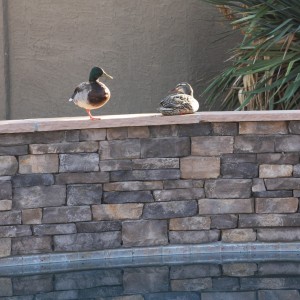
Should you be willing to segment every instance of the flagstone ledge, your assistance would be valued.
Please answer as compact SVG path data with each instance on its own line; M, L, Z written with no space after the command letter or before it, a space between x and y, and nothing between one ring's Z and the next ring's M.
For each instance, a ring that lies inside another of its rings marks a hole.
M101 116L101 120L94 120L92 121L86 117L72 117L50 118L35 119L9 120L0 121L0 133L16 133L70 130L81 129L104 128L129 127L142 126L154 126L180 124L195 124L205 122L238 122L283 121L291 121L300 120L300 110L292 110L288 111L247 111L205 112L200 112L188 115L172 116L163 116L157 113L137 114L109 115Z

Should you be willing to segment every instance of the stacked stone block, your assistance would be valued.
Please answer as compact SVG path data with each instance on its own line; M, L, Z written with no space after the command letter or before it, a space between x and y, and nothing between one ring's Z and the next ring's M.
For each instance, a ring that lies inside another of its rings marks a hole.
M98 250L131 247L222 242L226 243L247 242L287 242L300 241L299 201L300 189L300 165L299 161L300 139L300 122L292 121L288 122L279 121L275 122L207 123L180 125L151 126L55 131L28 133L0 134L0 257L28 254Z

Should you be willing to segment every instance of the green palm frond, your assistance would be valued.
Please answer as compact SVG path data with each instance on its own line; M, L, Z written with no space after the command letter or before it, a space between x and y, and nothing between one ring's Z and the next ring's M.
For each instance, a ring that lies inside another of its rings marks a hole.
M207 98L207 103L210 107L217 106L225 110L238 109L236 110L296 109L300 108L300 0L243 0L239 1L211 0L204 0L210 3L216 5L230 22L234 28L240 30L243 35L243 40L232 52L231 60L233 64L214 79L204 92Z

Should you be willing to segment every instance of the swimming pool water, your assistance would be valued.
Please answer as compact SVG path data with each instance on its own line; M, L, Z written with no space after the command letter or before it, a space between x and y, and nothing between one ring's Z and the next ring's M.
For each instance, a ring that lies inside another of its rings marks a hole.
M180 256L147 258L134 260L102 261L96 261L69 263L62 265L36 265L14 268L0 268L0 299L19 300L45 300L53 299L57 300L74 299L98 300L103 299L126 300L143 300L170 299L212 300L300 300L299 292L300 286L300 263L299 254L295 253L291 255L245 256L239 254L228 256L212 256L184 257Z

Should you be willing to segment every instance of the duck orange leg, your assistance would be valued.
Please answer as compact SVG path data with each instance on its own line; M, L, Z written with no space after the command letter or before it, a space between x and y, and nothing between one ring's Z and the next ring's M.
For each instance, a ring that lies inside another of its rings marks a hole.
M93 117L90 111L91 110L86 109L86 111L89 116L91 120L100 120L102 119L98 118Z

